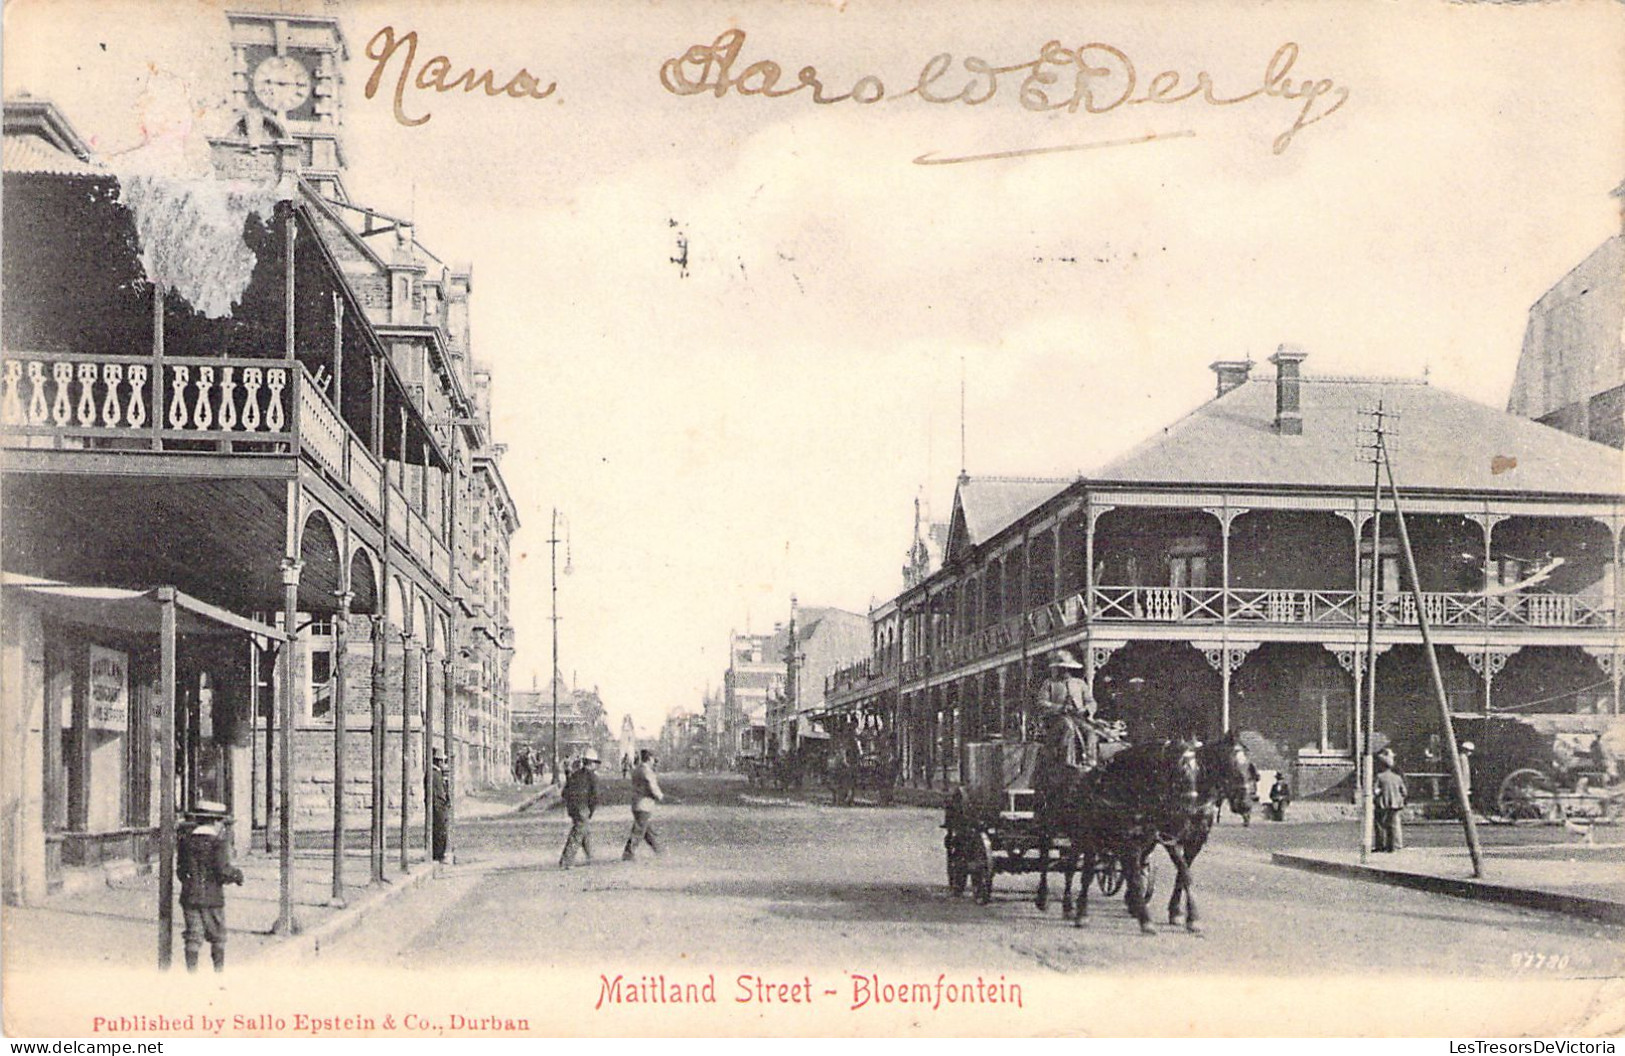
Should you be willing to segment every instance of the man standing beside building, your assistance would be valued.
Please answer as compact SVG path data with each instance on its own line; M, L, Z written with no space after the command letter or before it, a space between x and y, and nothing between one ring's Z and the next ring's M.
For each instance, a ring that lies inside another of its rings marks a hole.
M580 768L570 773L562 790L562 798L572 824L560 861L560 869L572 868L577 850L583 851L588 862L592 860L589 822L598 804L596 770L600 760L596 749L588 748Z
M1392 749L1386 747L1376 754L1377 770L1374 793L1375 829L1374 850L1378 852L1396 852L1403 849L1403 835L1402 814L1406 801L1407 791L1404 779L1395 766L1395 757Z
M433 747L432 752L431 785L432 805L432 859L437 862L445 861L449 839L449 816L451 805L451 793L446 771L446 761L442 747Z
M656 855L661 853L657 833L653 825L652 811L656 803L663 802L665 797L659 785L654 769L655 755L650 749L642 749L639 753L639 763L633 768L631 776L633 792L633 823L631 832L623 853L623 860L630 861L635 859L636 849L640 843L646 842Z

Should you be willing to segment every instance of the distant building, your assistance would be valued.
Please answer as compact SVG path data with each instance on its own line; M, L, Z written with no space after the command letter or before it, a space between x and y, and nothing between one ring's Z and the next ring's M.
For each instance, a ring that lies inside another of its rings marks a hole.
M865 616L832 607L798 607L793 597L790 623L773 635L768 644L769 653L780 657L786 681L783 691L768 700L766 718L768 742L773 753L792 752L800 738L808 733L814 715L824 711L826 680L845 660L866 650L869 639L869 621Z
M1625 234L1608 239L1540 298L1532 307L1507 411L1616 448L1625 448ZM1624 182L1612 193L1625 204Z
M758 757L765 753L767 704L770 699L782 695L785 683L784 657L775 653L774 638L785 630L779 624L771 634L731 634L729 650L730 663L724 677L722 721L717 740L718 761L721 765L732 766L742 757Z
M554 757L553 738L556 699L557 704L558 758L561 764L580 757L589 747L597 750L607 766L619 764L617 743L609 728L606 709L596 687L590 690L568 687L562 678L557 678L550 690L541 690L533 684L532 690L513 692L510 709L514 745L530 745L534 757L543 767L551 766Z
M931 522L929 509L920 497L916 497L913 536L902 571L904 590L909 589L921 583L941 566L948 536L948 524L941 522Z
M635 722L629 713L624 716L621 724L618 748L616 758L605 760L609 764L618 765L621 760L635 760L638 747L638 739Z
M703 770L708 767L710 754L704 716L682 708L675 708L668 715L661 729L656 749L665 768L671 770Z

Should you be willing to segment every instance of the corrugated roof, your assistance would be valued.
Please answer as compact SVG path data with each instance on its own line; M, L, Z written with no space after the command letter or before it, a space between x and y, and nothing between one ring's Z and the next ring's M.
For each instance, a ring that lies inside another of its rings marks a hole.
M6 173L32 173L71 176L105 176L110 174L106 167L98 162L83 160L59 149L40 136L32 134L8 135L0 148L0 167Z
M963 514L968 541L972 545L979 545L999 533L1028 511L1058 494L1073 481L1061 478L1010 477L962 477L957 489L955 502L957 510Z
M1625 457L1618 450L1578 438L1426 384L1367 378L1317 378L1311 375L1301 381L1302 435L1282 435L1274 429L1276 379L1254 379L1213 400L1086 477L1101 481L1242 485L1302 485L1335 488L1370 487L1372 467L1361 459L1362 433L1370 424L1365 412L1382 400L1386 410L1397 414L1392 452L1401 488L1486 491L1507 493L1548 492L1625 496Z

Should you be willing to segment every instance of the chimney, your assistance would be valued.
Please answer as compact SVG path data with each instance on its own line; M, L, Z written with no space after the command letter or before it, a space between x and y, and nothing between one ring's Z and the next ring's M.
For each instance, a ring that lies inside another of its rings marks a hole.
M1222 360L1211 363L1209 368L1217 375L1217 387L1216 396L1221 396L1248 382L1253 363L1251 359L1245 360Z
M1283 435L1301 435L1303 431L1301 408L1301 362L1308 357L1306 353L1292 346L1282 344L1269 360L1277 367L1276 384L1276 412L1275 425L1277 432Z

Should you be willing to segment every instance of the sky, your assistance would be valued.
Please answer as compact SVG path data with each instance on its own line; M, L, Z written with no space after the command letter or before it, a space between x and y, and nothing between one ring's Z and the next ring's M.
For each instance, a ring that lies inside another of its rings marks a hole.
M550 667L549 520L561 511L560 670L649 731L723 681L730 631L769 630L798 602L861 611L896 594L918 497L945 521L957 473L1073 477L1211 398L1214 359L1266 359L1283 342L1308 351L1308 373L1415 375L1489 405L1505 405L1530 303L1621 225L1613 190L1625 175L1625 12L1618 4L1032 3L771 2L363 3L243 6L337 16L349 42L342 105L352 199L417 221L420 239L445 260L474 265L474 354L494 373L494 432L522 525L512 544L513 686L523 689ZM4 10L4 91L51 98L100 152L141 142L139 97L154 74L183 83L203 135L230 125L228 26L218 3L10 1ZM404 89L405 126L391 103L404 48L368 99L369 43L384 28L418 34L415 75L435 54L504 82L521 68L557 88L543 100ZM733 29L743 33L731 78L763 59L780 64L779 91L812 65L824 96L886 94L871 104L710 90L680 96L662 87L661 66ZM1022 95L1024 72L970 72L1034 62L1054 40L1047 95ZM1186 102L1118 104L1133 66L1132 98L1207 88ZM1077 60L1094 70L1073 109ZM941 74L910 94L936 55Z

